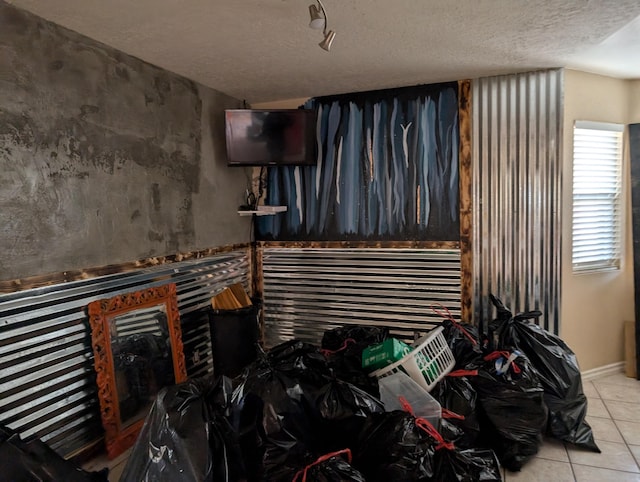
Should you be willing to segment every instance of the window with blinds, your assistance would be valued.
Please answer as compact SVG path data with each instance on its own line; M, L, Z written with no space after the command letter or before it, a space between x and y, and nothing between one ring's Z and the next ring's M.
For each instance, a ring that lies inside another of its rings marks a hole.
M623 125L578 121L574 125L573 154L573 198L572 263L574 272L589 272L616 269L620 268L621 236L621 189L622 145Z

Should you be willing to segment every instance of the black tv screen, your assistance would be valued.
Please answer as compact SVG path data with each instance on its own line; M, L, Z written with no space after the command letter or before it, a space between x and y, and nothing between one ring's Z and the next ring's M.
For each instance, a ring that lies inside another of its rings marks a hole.
M232 166L295 165L316 165L315 118L315 111L298 109L265 110L247 109L225 110L226 143L228 164Z

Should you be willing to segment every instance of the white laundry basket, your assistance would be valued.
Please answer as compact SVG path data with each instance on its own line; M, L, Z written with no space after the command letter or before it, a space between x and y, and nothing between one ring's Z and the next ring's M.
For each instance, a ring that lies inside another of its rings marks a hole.
M430 391L435 385L440 380L453 369L455 362L453 355L444 337L442 327L438 327L430 332L414 344L414 349L400 360L369 374L380 379L399 371L404 372L426 390Z

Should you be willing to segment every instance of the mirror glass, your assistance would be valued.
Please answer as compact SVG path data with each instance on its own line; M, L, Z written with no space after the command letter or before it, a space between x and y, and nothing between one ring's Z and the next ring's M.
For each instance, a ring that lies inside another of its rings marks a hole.
M172 356L165 304L159 304L154 306L129 311L109 318L111 349L113 357L115 381L119 405L120 425L124 428L145 417L159 389L164 386L175 384Z
M114 458L132 445L158 392L162 387L182 382L187 379L182 343L175 283L124 294L90 303L88 307L95 367L102 422L105 430L105 443L109 457Z

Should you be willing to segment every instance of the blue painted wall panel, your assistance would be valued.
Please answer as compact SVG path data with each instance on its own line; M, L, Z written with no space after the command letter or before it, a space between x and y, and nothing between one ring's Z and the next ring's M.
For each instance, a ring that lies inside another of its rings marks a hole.
M457 83L439 84L314 99L305 107L317 110L318 162L316 166L286 166L269 168L267 204L289 206L286 214L260 219L258 225L259 239L290 240L459 240L458 98Z

